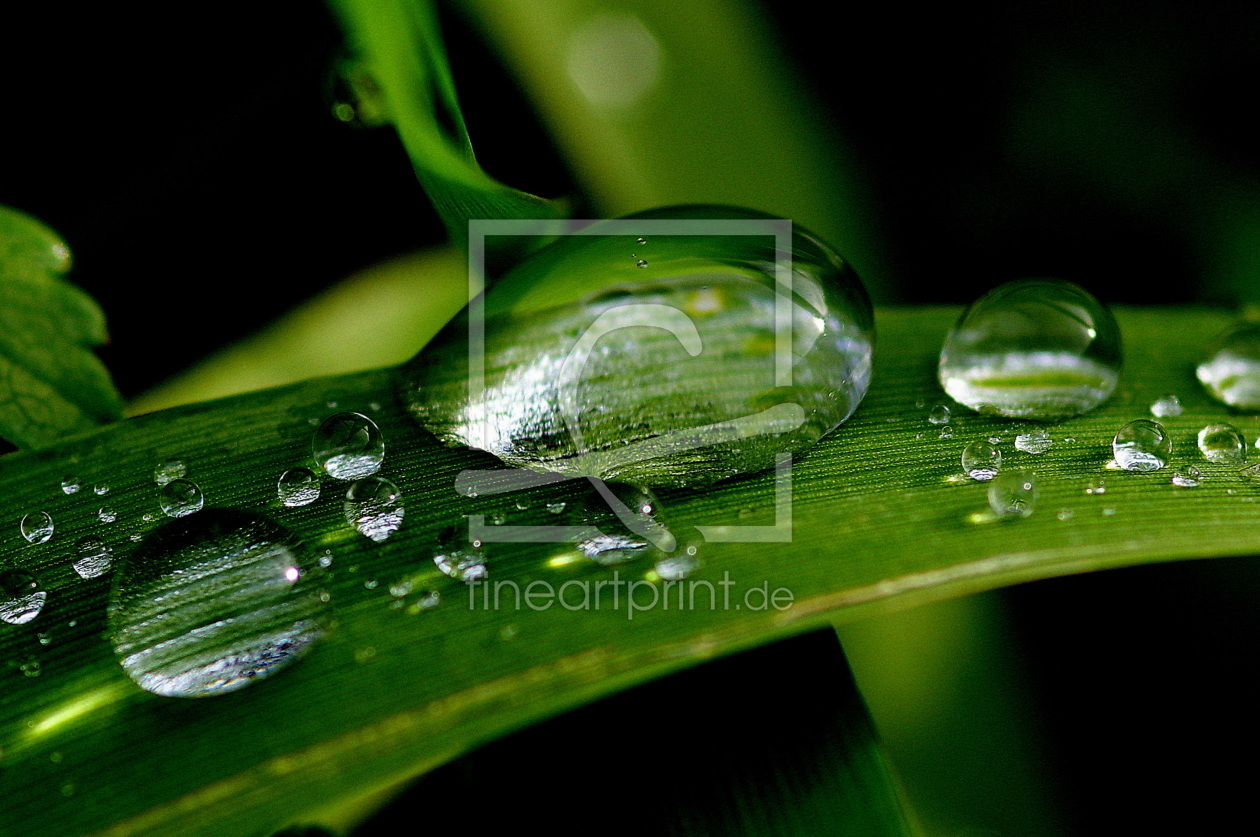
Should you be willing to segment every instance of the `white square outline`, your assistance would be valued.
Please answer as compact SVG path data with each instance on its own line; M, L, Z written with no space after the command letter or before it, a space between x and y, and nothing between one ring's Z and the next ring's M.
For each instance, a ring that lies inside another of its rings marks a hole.
M469 421L483 423L483 438L488 438L483 409L485 332L485 239L489 236L624 236L637 239L660 235L773 235L775 242L775 380L776 387L792 386L792 221L787 219L627 219L571 219L563 222L550 219L473 219L469 221L468 304L469 337L468 376L470 413ZM775 523L770 525L695 525L706 542L790 542L792 538L792 458L790 453L776 454L775 477ZM546 541L532 535L536 529L553 533L582 527L484 525L484 515L470 515L469 520L470 538L484 542L568 542L569 536ZM502 528L504 537L490 535Z

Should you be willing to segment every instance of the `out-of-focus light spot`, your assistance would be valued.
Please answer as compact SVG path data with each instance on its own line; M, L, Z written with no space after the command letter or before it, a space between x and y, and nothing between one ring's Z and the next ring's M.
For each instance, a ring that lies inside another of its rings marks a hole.
M599 14L588 19L576 27L569 41L566 65L571 80L585 98L593 105L612 108L628 108L635 105L657 85L661 74L661 50L658 41L637 17L624 14Z

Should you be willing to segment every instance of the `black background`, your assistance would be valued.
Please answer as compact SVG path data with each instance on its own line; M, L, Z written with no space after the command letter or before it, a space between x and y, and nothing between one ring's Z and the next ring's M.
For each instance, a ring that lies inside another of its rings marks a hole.
M1110 303L1240 302L1259 295L1246 271L1223 272L1220 242L1247 240L1226 232L1260 207L1260 134L1253 112L1260 67L1260 5L1066 2L835 6L838 22L820 23L803 3L766 6L791 55L859 159L874 190L898 301L964 303L998 282L1029 275L1057 275L1079 281ZM75 278L105 307L114 341L103 353L125 395L132 397L362 266L445 239L390 132L351 130L329 117L327 71L341 38L320 3L183 5L166 17L113 5L6 12L0 61L5 94L0 113L0 202L30 212L63 233L77 256ZM1251 560L1147 568L1025 585L1008 594L1054 749L1056 774L1076 833L1212 832L1213 818L1247 811L1244 765L1256 746L1257 568ZM446 14L450 51L474 141L487 168L510 184L549 196L574 193L571 178L507 75L457 16Z

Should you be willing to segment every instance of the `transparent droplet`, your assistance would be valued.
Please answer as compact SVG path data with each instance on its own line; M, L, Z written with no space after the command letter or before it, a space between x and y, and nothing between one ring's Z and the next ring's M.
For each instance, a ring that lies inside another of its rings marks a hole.
M22 569L12 568L0 571L0 620L9 624L18 625L29 622L39 615L47 599L47 592L42 589L34 575Z
M99 496L103 496L109 493L110 489L109 485L105 483L101 483L94 486L93 489L94 493Z
M61 489L66 495L77 493L81 488L81 482L77 476L66 476L61 483Z
M1161 469L1168 464L1172 451L1171 439L1160 423L1147 419L1137 419L1123 426L1113 439L1113 454L1117 465L1127 471L1146 472Z
M1091 495L1100 495L1106 493L1106 486L1104 481L1099 479L1089 481L1085 489L1085 493Z
M338 480L356 480L373 474L380 469L384 459L385 449L383 438L377 425L369 418L359 413L342 412L325 419L316 430L312 442L312 447L315 460L328 475Z
M938 439L952 439L954 434L953 429L950 425L945 425L940 430L938 434Z
M405 510L401 494L397 486L388 480L378 477L371 477L354 482L348 489L344 506L345 519L363 535L377 542L384 541L401 526Z
M846 420L866 393L871 371L873 320L867 295L851 268L825 244L798 227L779 249L773 235L784 226L761 213L727 207L673 207L635 215L634 219L679 220L679 234L652 234L652 270L639 270L626 251L626 236L614 228L602 236L597 225L541 249L501 278L485 296L483 385L469 395L470 318L458 317L403 368L398 380L401 398L417 421L445 442L487 450L509 465L649 486L703 484L772 467L780 453L802 452ZM696 234L696 220L766 226L763 234ZM792 263L786 272L775 267L790 250ZM791 279L791 293L778 290L785 273Z
M1260 411L1260 323L1240 323L1230 328L1213 340L1206 357L1198 366L1196 372L1198 379L1212 396L1224 404L1245 411Z
M97 513L98 519L103 523L114 523L117 519L117 513L112 507L100 507Z
M154 470L154 480L159 486L163 486L174 480L185 477L187 473L187 467L180 459L174 458L170 458L159 463Z
M159 494L159 504L163 512L170 517L177 518L190 515L202 509L204 502L204 496L199 486L195 483L186 479L173 479L161 488Z
M643 259L638 259L636 262L636 266L640 268L648 268L648 262Z
M1073 519L1074 515L1074 511L1069 508L1061 508L1056 516L1059 521L1067 521Z
M942 404L938 404L929 411L927 419L929 423L936 425L943 425L949 423L951 416L951 409L946 405Z
M289 469L283 472L277 482L277 494L283 505L290 507L296 507L308 505L316 501L320 495L320 486L318 476L307 468L299 467Z
M109 570L112 560L112 550L101 539L94 536L86 536L79 541L76 546L77 559L73 564L73 568L78 575L85 579L94 578L104 574Z
M955 400L982 413L1047 421L1064 419L1091 410L1109 397L1117 383L1122 357L1119 331L1113 315L1089 293L1073 283L1049 279L1029 279L1005 283L970 305L947 337L939 359L938 376L943 389Z
M1175 394L1169 393L1163 395L1150 405L1150 413L1157 418L1168 418L1177 417L1182 414L1183 410L1179 397Z
M643 245L647 243L647 239L643 237L636 238L636 243L639 245Z
M389 588L390 595L396 598L402 598L409 594L412 590L412 585L410 581L406 580L402 580L391 585Z
M441 598L440 593L435 590L426 590L407 608L407 613L414 615L414 614L436 608L440 604Z
M558 502L547 503L546 506L547 511L552 514L559 514L563 512L567 504L563 501L556 501Z
M1053 445L1053 441L1049 433L1044 430L1036 430L1026 434L1020 434L1015 437L1014 445L1018 450L1035 455L1040 455L1049 451Z
M1182 470L1174 473L1171 478L1171 484L1181 487L1198 487L1201 483L1201 473L1199 469L1192 464Z
M1218 464L1243 464L1246 458L1246 444L1242 433L1235 427L1227 423L1213 423L1202 428L1197 435L1197 442L1199 450L1208 461Z
M439 550L432 559L439 570L453 579L469 583L485 579L488 573L486 556L483 551L470 545L465 545L454 548Z
M702 563L692 546L691 551L684 550L673 555L663 557L657 561L654 568L657 576L663 580L670 581L682 580L690 576L700 568Z
M1035 509L1038 493L1033 474L1029 471L1018 470L1001 472L989 482L988 500L991 510L1000 518L1020 518L1030 516Z
M124 670L140 687L162 696L203 697L230 692L272 675L301 657L325 631L328 607L309 570L304 547L294 535L267 518L241 511L211 508L196 516L174 520L153 531L120 565L115 576L108 609L110 640Z
M18 667L21 674L31 678L38 677L42 672L42 665L38 658L28 655L20 662Z
M21 520L19 526L20 532L26 541L33 544L41 544L47 542L52 536L54 532L54 523L48 512L40 511L26 514Z
M964 447L961 457L961 462L964 473L971 478L978 481L985 481L993 479L1000 469L1002 458L1000 450L992 443L983 439L972 441Z

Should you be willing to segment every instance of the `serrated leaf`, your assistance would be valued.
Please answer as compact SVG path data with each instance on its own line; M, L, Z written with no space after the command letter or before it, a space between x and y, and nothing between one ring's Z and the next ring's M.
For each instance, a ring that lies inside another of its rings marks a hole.
M453 241L467 248L469 219L553 218L561 216L565 210L558 204L506 186L487 175L477 163L461 113L434 6L427 0L388 0L366 3L349 0L332 0L356 52L379 87L383 111L396 128L418 178L442 218Z
M23 213L0 207L0 436L22 447L37 447L121 417L122 401L105 367L89 348L107 341L104 318L98 306L83 291L61 278L69 266L70 254L64 243L48 228Z
M325 379L147 415L70 439L42 452L10 456L0 475L0 566L26 568L49 595L38 617L19 625L0 624L0 797L24 834L255 833L291 823L331 823L359 802L513 729L702 660L869 613L1034 579L1149 562L1260 552L1260 494L1235 468L1201 461L1193 437L1206 422L1231 421L1253 439L1260 431L1260 417L1231 414L1202 391L1192 374L1204 342L1229 321L1218 312L1131 309L1118 311L1128 361L1116 393L1107 405L1051 428L1055 447L1039 456L1011 450L1012 436L1034 425L955 411L952 438L942 439L926 413L943 396L935 379L935 358L958 309L878 310L879 356L870 392L854 417L794 464L787 492L781 474L763 473L696 491L668 491L660 498L672 522L719 526L775 524L775 496L791 496L791 541L701 544L702 567L690 578L716 589L718 606L588 609L482 606L467 586L440 573L432 560L443 529L467 525L467 514L504 515L509 525L555 522L544 500L577 506L583 495L574 483L546 487L541 495L464 497L453 489L462 469L495 467L489 457L436 444L394 403L391 370ZM81 537L100 536L120 563L161 520L152 468L170 455L182 458L211 506L247 509L272 518L333 559L329 590L338 623L307 657L277 675L230 694L193 700L159 697L141 690L125 675L110 647L105 608L109 577L82 579L70 568ZM408 511L400 530L380 544L353 532L343 513L346 484L325 479L319 502L291 509L276 500L276 478L284 469L311 463L311 425L335 410L327 402L373 416L387 441L383 475L399 486ZM635 581L643 603L662 590L639 562L611 568L574 560L566 544L490 544L491 579L520 585ZM1194 462L1204 473L1198 489L1171 485L1171 469L1142 474L1106 470L1113 433L1166 391L1179 394L1185 412L1165 422L1175 440L1174 467ZM1031 518L999 523L971 522L986 506L984 484L955 480L966 441L999 435L1009 460L1036 472L1042 500ZM57 486L69 470L90 483L107 482L118 523L101 524L92 493L63 494ZM15 524L25 513L50 513L57 531L46 544L25 544ZM792 605L781 610L743 597L763 587L791 590ZM429 590L441 595L437 608L412 607ZM720 598L726 579L734 585L726 607ZM1106 493L1086 493L1101 478Z

